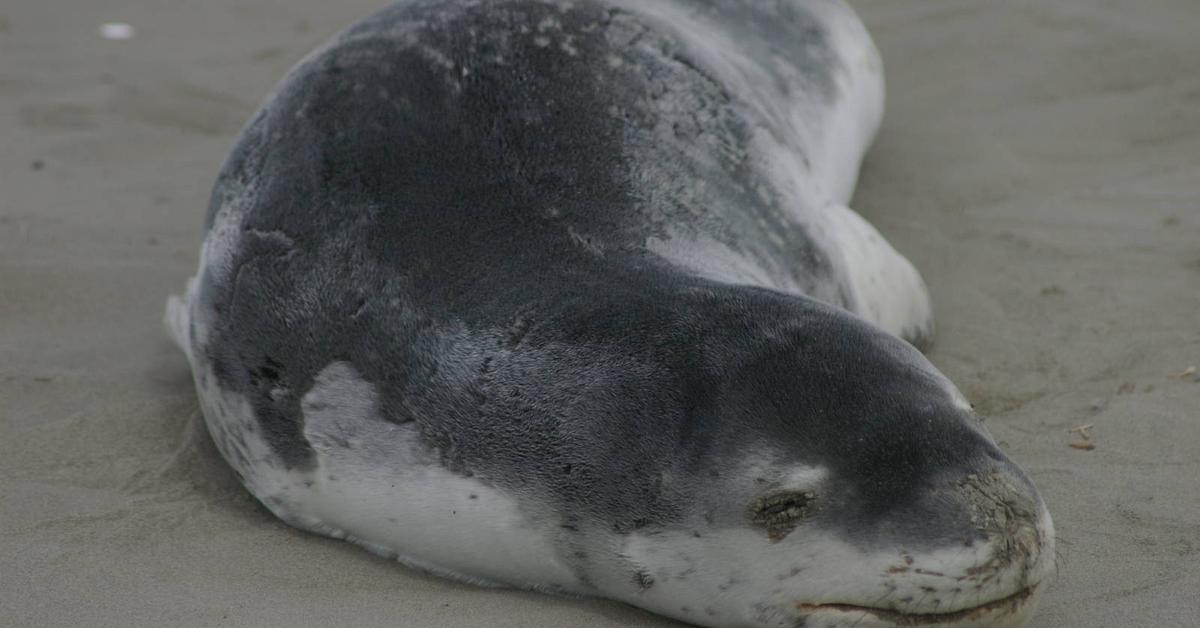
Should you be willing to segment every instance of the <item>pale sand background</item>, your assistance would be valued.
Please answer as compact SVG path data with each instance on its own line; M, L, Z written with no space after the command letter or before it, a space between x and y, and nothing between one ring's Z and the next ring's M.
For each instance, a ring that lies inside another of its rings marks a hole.
M417 574L346 544L296 532L275 521L239 488L202 431L186 365L161 331L162 302L193 272L207 190L239 126L277 79L312 46L379 4L376 0L209 2L4 0L0 13L0 626L317 625L338 620L361 626L673 626L618 604L473 588ZM1200 382L1167 377L1200 360L1200 3L1195 0L861 1L856 3L882 49L889 76L888 120L866 166L855 205L917 264L932 287L941 331L931 357L981 409L1002 446L1033 475L1053 511L1061 537L1060 577L1043 599L1038 626L1185 626L1200 620ZM138 30L130 42L104 41L96 30L105 21L130 21ZM1093 423L1094 452L1071 449L1069 427Z

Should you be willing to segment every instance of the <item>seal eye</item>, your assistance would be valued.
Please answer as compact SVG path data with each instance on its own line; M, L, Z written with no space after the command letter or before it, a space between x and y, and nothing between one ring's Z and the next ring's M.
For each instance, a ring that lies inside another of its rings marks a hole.
M752 522L766 527L769 539L774 542L783 539L793 530L801 519L809 515L814 509L812 504L816 496L811 492L788 491L761 497L750 503L749 512Z

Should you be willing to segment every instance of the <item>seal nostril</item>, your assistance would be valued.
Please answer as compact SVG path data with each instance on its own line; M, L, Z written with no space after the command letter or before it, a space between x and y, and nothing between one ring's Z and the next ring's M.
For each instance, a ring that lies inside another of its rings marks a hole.
M773 542L783 539L794 529L800 520L809 515L814 509L813 503L816 497L814 493L805 491L787 491L761 497L751 502L748 509L752 523L766 527L769 539Z

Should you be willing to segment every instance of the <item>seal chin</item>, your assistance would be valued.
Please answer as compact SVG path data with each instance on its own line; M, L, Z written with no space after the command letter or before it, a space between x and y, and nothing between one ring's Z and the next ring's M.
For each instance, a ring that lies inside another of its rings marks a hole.
M946 627L962 628L981 627L1004 628L1021 626L1031 617L1041 593L1041 583L1023 589L1012 595L967 608L946 612L904 612L893 609L847 604L819 604L797 603L796 608L802 615L804 625L835 626L856 626L861 628L901 626Z

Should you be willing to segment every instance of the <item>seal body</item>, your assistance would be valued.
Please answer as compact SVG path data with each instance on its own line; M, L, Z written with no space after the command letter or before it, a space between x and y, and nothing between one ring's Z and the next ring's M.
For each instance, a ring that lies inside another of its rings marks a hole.
M301 528L354 541L411 565L472 582L605 596L690 622L714 626L878 625L1016 625L1029 615L1053 555L1053 525L1032 483L997 449L959 393L914 347L932 333L928 296L916 270L846 205L883 108L882 65L866 32L848 7L830 0L574 0L413 0L397 3L352 27L297 65L243 131L214 188L198 275L168 305L167 324L190 360L207 426L222 454L252 493L278 517Z

